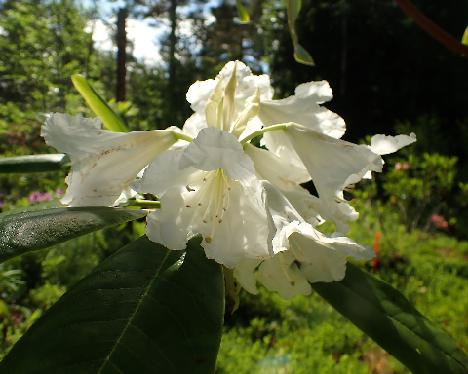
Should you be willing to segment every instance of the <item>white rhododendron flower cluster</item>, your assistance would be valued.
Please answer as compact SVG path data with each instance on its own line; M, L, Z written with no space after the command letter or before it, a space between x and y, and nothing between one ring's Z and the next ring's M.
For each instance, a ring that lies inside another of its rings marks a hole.
M70 156L72 167L67 179L68 189L61 203L72 206L99 205L116 206L134 193L151 193L159 198L161 206L148 214L146 233L149 239L175 250L183 250L191 237L202 234L202 245L208 257L234 270L234 275L243 287L253 293L257 292L258 282L286 297L312 292L309 282L342 280L345 274L347 258L370 259L373 251L346 238L347 223L359 215L343 198L343 190L365 178L370 178L372 172L382 172L383 161L381 155L392 153L416 140L414 135L374 136L370 145L357 145L340 139L345 131L344 119L320 105L332 99L331 87L326 81L304 83L298 86L293 96L273 101L273 90L267 75L255 76L243 62L236 61L227 63L215 79L195 82L188 91L187 98L194 112L180 130L174 127L166 130L120 133L102 130L98 120L60 114L50 114L42 130L47 143ZM327 237L316 228L327 219L336 225L337 233ZM312 180L319 197L312 195L300 185ZM251 141L261 136L262 147L255 146Z

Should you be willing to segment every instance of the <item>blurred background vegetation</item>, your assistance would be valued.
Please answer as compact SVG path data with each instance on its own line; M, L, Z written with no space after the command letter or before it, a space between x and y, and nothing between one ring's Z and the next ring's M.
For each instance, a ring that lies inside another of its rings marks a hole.
M315 67L296 64L282 0L246 0L252 20L248 25L240 23L234 1L154 0L96 1L48 0L0 1L0 154L7 156L55 152L46 146L39 134L45 113L56 111L92 115L68 79L74 73L84 74L124 118L132 130L161 129L173 125L181 126L191 112L184 95L192 81L212 78L227 60L244 60L257 73L266 72L271 75L277 99L291 94L298 83L326 78L334 90L334 100L326 105L344 118L348 129L344 139L360 142L372 133L417 133L418 142L389 159L384 173L371 183L362 183L348 196L361 214L360 220L352 226L350 237L374 248L377 257L366 268L400 289L425 315L445 327L465 351L468 347L466 311L468 307L468 214L468 99L467 58L456 56L421 31L392 0L304 0L296 25L301 45L315 58ZM257 296L242 293L240 308L233 314L226 312L226 327L217 368L218 373L406 373L405 369L315 295L286 301L264 290ZM92 270L98 262L144 231L144 222L137 222L89 235L39 253L29 254L0 265L0 358L21 335L67 289ZM54 206L65 189L64 173L0 174L0 211ZM461 36L467 24L468 4L465 0L447 0L443 2L413 1L419 8L454 36ZM161 60L150 63L136 57L124 25L131 19L165 28L158 42ZM99 49L92 35L99 23L107 23L112 49Z

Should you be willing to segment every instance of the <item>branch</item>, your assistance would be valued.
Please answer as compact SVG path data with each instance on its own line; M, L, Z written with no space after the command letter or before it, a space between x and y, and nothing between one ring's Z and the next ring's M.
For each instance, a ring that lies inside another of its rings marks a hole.
M423 14L417 7L412 4L410 0L394 0L398 5L418 26L429 34L433 38L443 45L449 50L454 53L468 58L468 47L464 45L446 31Z

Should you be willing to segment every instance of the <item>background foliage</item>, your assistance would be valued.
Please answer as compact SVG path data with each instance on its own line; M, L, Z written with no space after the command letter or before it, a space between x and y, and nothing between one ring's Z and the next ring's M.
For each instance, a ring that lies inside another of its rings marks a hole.
M468 187L467 183L468 99L467 60L452 54L423 33L390 1L304 0L296 26L299 42L313 56L316 66L312 68L294 63L291 39L282 0L250 1L250 24L240 24L234 2L218 1L209 9L215 21L208 24L199 2L190 2L190 11L176 12L176 40L168 34L161 42L163 61L173 61L173 69L165 62L150 67L134 58L128 44L126 100L116 102L116 70L115 55L94 48L89 26L96 13L71 0L8 0L0 2L0 149L2 156L56 152L46 147L39 134L45 113L55 111L91 114L69 80L72 74L83 74L122 116L131 129L153 129L182 124L191 112L184 98L188 87L194 80L211 78L225 62L232 59L243 59L257 72L269 70L277 98L290 94L298 83L321 79L329 80L336 96L327 106L344 117L349 127L345 139L356 141L371 133L417 132L418 143L388 161L385 173L372 183L360 186L350 195L361 214L361 219L352 226L351 237L374 248L378 256L367 268L398 288L427 316L444 327L465 351L468 347L466 318L467 266ZM286 301L263 290L258 298L242 292L240 309L232 315L227 310L225 331L217 366L218 373L310 373L318 370L322 373L402 373L408 370L379 348L317 296ZM109 230L105 229L54 247L44 252L28 254L0 265L0 356L4 355L32 323L68 289L118 248L141 235L145 223L137 221ZM63 193L65 172L0 175L0 210L54 203ZM466 26L467 2L460 0L450 0L443 3L415 1L418 6L453 34L461 36ZM142 8L127 0L131 17L169 18L168 9L156 8L157 2L146 2ZM177 28L183 21L191 21L191 37L181 36Z

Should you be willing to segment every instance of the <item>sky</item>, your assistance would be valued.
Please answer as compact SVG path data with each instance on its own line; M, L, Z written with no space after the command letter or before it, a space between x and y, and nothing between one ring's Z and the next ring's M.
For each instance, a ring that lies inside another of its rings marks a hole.
M149 64L157 64L162 62L160 51L160 45L159 41L163 35L169 31L169 23L167 19L154 26L154 20L148 20L133 19L129 18L127 22L127 39L133 43L133 55L140 61ZM123 1L116 1L100 0L96 1L88 0L82 0L81 5L87 8L92 7L95 2L98 7L98 17L88 23L87 30L93 33L93 39L97 48L102 50L111 51L115 50L112 40L114 32L112 31L115 23L115 16L116 10L122 5ZM190 21L182 21L179 25L179 31L181 34L190 35L191 31ZM218 3L220 0L207 0L204 10L208 20L210 17L210 8ZM186 9L180 9L181 12L185 12L191 8L186 6Z

